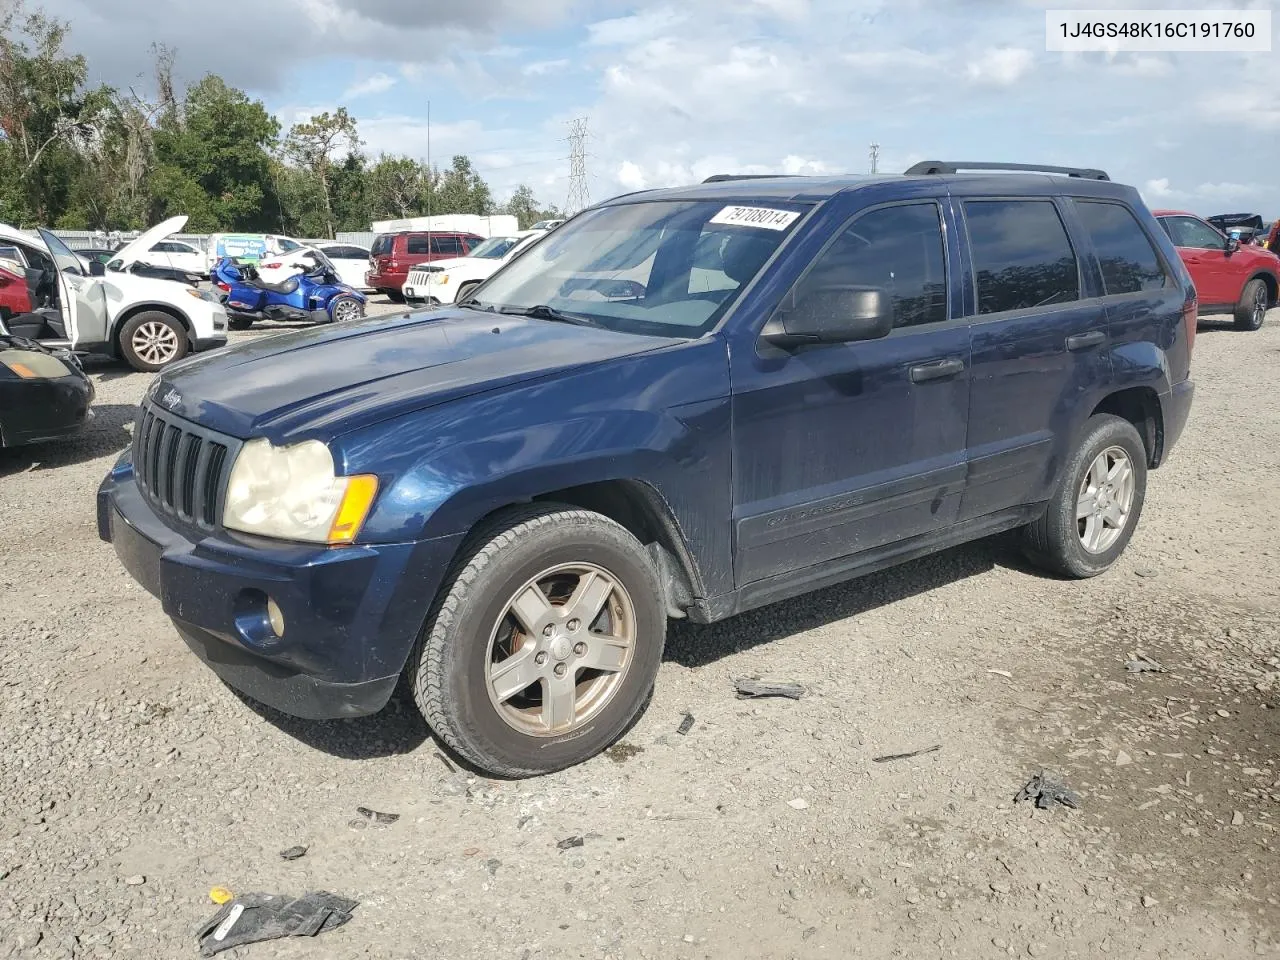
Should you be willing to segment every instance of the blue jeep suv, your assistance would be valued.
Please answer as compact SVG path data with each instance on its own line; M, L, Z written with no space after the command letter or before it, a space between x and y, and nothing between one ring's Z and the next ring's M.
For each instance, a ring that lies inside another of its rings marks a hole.
M894 176L819 178L716 177L701 185L628 194L585 211L539 241L454 307L278 335L170 367L155 380L142 404L132 444L99 489L98 526L129 572L159 599L189 647L234 689L301 718L349 717L379 711L402 681L436 734L476 767L504 777L540 774L585 760L621 736L644 709L660 665L668 618L714 621L976 538L1019 528L1029 555L1050 572L1080 579L1105 572L1127 545L1142 512L1148 472L1164 461L1188 419L1197 296L1178 255L1135 191L1095 170L933 162Z

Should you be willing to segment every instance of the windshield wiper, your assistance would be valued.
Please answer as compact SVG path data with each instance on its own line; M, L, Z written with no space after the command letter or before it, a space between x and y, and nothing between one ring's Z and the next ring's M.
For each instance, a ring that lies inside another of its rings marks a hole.
M499 308L498 312L505 315L512 315L582 326L595 327L596 323L585 317L560 311L544 304L524 308L510 307Z

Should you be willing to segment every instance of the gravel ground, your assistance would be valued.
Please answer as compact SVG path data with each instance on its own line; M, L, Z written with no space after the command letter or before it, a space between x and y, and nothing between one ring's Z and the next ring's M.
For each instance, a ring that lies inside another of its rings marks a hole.
M652 707L623 743L586 766L535 781L495 783L460 771L438 751L407 703L360 721L313 724L284 718L237 698L187 651L157 607L96 538L93 493L117 451L128 445L136 404L150 377L96 365L98 419L77 441L0 454L0 730L0 957L196 957L195 929L215 911L209 888L294 894L319 888L361 900L351 923L316 940L277 941L232 952L243 957L655 958L918 957L1231 957L1280 955L1280 770L1279 505L1270 488L1280 460L1280 312L1256 335L1202 327L1194 359L1199 391L1191 425L1167 467L1153 475L1144 519L1128 553L1108 576L1084 584L1050 580L1029 571L1005 541L986 541L713 626L675 628ZM1037 810L1013 797L1042 768L1080 793L1080 809ZM730 679L753 675L803 682L811 693L803 700L736 701ZM385 826L357 817L359 805L401 815ZM1128 673L1124 665L1141 652L1166 672ZM883 764L873 757L937 746L935 753ZM279 851L304 844L306 856L286 862Z

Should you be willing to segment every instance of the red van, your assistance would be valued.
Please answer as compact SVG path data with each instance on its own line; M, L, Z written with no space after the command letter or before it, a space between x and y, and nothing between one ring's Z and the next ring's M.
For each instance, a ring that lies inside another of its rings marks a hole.
M369 270L366 277L367 286L397 302L403 302L402 288L410 269L421 263L465 256L486 239L473 233L412 231L377 235L371 249Z

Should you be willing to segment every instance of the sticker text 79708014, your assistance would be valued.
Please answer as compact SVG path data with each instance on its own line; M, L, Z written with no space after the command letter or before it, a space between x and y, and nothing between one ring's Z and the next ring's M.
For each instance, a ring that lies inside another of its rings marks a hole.
M798 212L765 208L738 206L727 206L710 219L709 224L741 226L749 226L779 231L784 230L800 216Z

